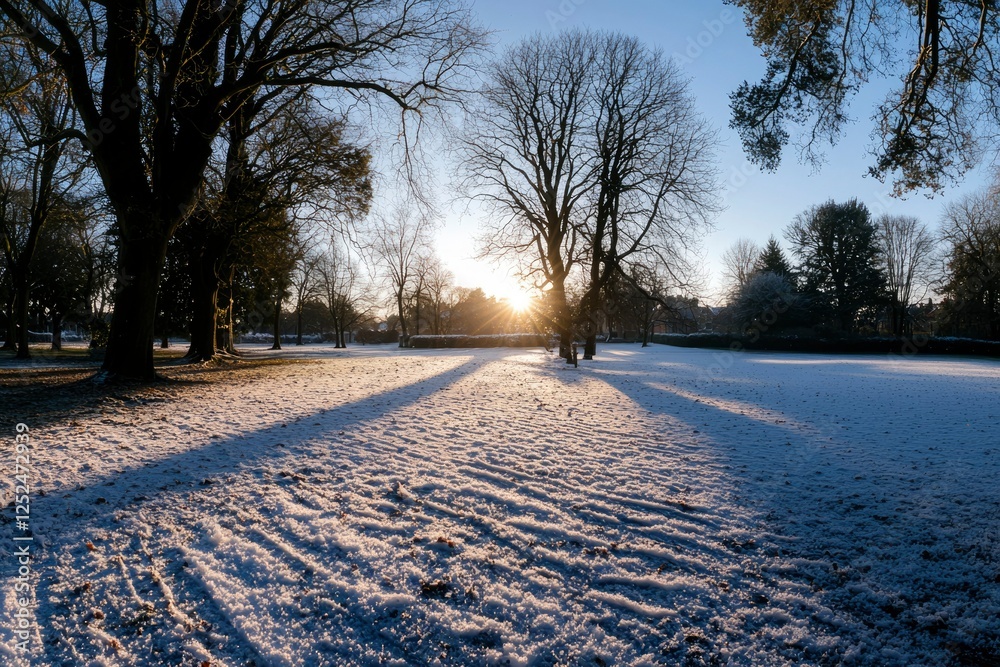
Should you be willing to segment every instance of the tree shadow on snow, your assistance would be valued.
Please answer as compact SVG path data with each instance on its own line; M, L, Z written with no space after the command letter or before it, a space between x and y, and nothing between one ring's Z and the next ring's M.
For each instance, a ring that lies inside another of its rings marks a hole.
M679 420L684 433L664 433L664 439L692 438L727 462L726 474L736 501L751 509L759 521L753 543L728 546L744 551L761 565L764 577L777 591L812 590L798 604L811 607L814 620L833 610L847 638L846 644L863 643L869 664L891 663L900 650L933 662L942 659L957 665L1000 664L1000 623L992 612L995 594L994 568L982 557L983 525L991 520L974 516L935 490L936 473L949 472L947 459L918 473L900 470L898 476L872 479L874 461L882 455L869 439L875 435L858 433L847 409L824 404L821 412L796 408L799 402L740 400L725 392L726 382L670 385L639 370L617 374L593 374L641 407ZM866 371L854 367L834 373L861 377Z
M262 467L278 473L290 461L307 459L317 441L336 438L346 430L413 405L461 380L489 361L472 357L448 370L403 386L302 416L294 420L211 442L158 460L147 461L124 470L110 472L90 483L88 487L32 499L32 521L47 546L34 554L36 572L54 571L55 559L65 550L86 555L80 546L93 540L96 528L120 511L135 511L141 504L183 495L207 484L223 482L226 475L250 468L260 475ZM59 632L50 627L45 618L38 618L47 656L57 664L63 657ZM38 583L36 600L49 599L52 595L50 587L59 583L43 576ZM12 508L4 511L6 524L12 520ZM13 576L10 566L5 568L5 576Z

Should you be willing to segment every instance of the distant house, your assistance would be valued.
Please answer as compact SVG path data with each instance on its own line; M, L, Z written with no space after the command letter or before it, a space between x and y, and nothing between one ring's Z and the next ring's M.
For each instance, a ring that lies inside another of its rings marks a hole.
M652 333L668 333L687 334L705 330L711 330L721 309L699 304L696 299L687 299L679 297L671 297L667 299L668 308L661 308L656 319L653 324Z

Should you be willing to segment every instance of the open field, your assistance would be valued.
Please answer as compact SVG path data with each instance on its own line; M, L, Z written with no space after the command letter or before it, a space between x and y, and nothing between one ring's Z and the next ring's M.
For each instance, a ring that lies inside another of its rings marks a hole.
M1000 653L1000 361L754 353L611 345L575 370L539 350L288 349L283 362L255 349L246 363L198 368L163 366L172 381L145 388L94 388L87 364L0 365L4 470L13 469L15 422L31 427L34 625L31 660L18 656L10 622L0 628L0 663L40 665L997 665ZM16 610L14 543L0 542L5 619ZM12 486L5 486L3 523L13 533Z

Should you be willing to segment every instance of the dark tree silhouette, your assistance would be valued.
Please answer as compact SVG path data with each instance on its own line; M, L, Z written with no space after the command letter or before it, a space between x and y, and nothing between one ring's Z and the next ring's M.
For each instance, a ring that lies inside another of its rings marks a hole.
M0 89L13 92L0 98L0 166L4 173L0 196L3 201L0 216L0 232L12 290L12 315L15 326L17 358L29 359L28 324L33 258L45 225L56 202L63 194L74 189L83 167L82 162L67 156L67 145L74 120L74 115L67 88L52 64L32 45L22 46L6 42L0 45Z
M85 310L87 275L89 268L86 243L88 219L86 207L71 199L56 202L50 211L48 220L40 233L37 247L32 263L32 300L48 316L52 330L51 350L61 350L63 322L67 316L78 315Z
M370 316L371 309L363 297L364 288L361 282L360 268L345 248L334 241L326 251L318 256L317 269L317 280L323 302L332 319L336 348L345 348L347 343L347 334L359 323Z
M795 275L791 264L777 239L772 234L769 238L763 249L759 251L756 263L753 270L757 273L770 272L785 278L795 287Z
M800 262L798 269L803 281L803 290L818 304L825 302L835 325L845 332L855 332L859 312L876 308L885 300L885 279L875 226L866 207L855 199L841 204L832 201L814 207L796 217L786 233Z
M884 263L889 299L889 327L894 336L901 336L910 331L912 323L909 316L909 308L918 298L917 291L923 287L925 291L930 281L930 273L935 247L934 238L925 226L916 218L909 216L894 216L884 215L877 220L878 240Z
M579 260L579 224L585 212L585 199L592 185L592 157L581 148L590 139L583 124L594 54L591 36L573 31L554 38L535 36L510 48L488 68L479 106L470 115L467 134L462 140L464 185L468 193L484 202L491 211L493 225L485 241L484 254L518 259L522 267L522 276L533 281L538 289L546 291L546 303L560 341L560 355L569 356L572 337L572 316L566 296L566 281Z
M586 330L584 357L590 359L596 351L597 319L601 318L601 295L604 287L616 272L627 279L649 275L648 265L656 265L679 288L689 287L693 271L685 256L698 240L697 231L705 228L717 208L714 159L715 133L697 111L683 76L673 63L635 38L612 32L593 37L592 86L586 97L587 116L581 120L593 136L591 149L597 158L593 166L593 211L584 228L585 250L589 264L589 282L582 299Z
M694 230L704 225L715 208L713 150L715 135L697 113L682 76L672 63L634 38L614 33L568 32L552 37L534 37L512 48L491 66L481 108L477 108L463 152L468 189L493 206L495 225L485 248L489 254L517 256L538 288L546 289L563 356L568 355L573 323L566 301L566 282L577 264L588 273L578 320L586 340L584 357L594 355L604 288L616 272L628 279L630 263L658 263L680 285L689 281L685 251L695 242Z
M86 143L115 212L120 242L120 273L104 371L111 375L153 379L152 345L157 290L169 239L196 207L214 142L228 119L252 98L289 88L323 86L365 99L382 98L408 111L451 98L465 58L480 44L482 33L470 26L468 11L461 0L258 0L228 3L190 0L170 4L161 0L126 0L108 3L72 1L53 6L43 0L0 0L0 11L7 20L7 29L49 56L61 68L82 123L82 131L66 132Z
M733 127L739 131L750 158L766 169L774 170L797 125L803 130L799 142L806 160L821 161L818 143L835 140L848 120L847 107L851 96L872 80L880 78L902 82L872 113L875 121L872 174L879 178L894 177L897 193L923 188L940 189L946 181L956 179L977 164L986 149L994 153L1000 122L1000 70L996 65L996 49L1000 35L1000 13L995 2L956 0L872 0L841 2L810 0L778 3L772 0L726 0L745 10L749 34L767 58L767 74L758 84L743 83L732 95Z
M217 353L218 296L221 286L233 278L236 263L249 261L255 247L266 242L270 223L278 212L299 218L295 214L305 208L310 216L322 215L329 220L362 217L367 211L371 193L368 152L344 141L345 123L318 112L312 100L295 97L270 106L254 101L243 106L226 127L227 151L207 180L208 189L191 221L179 231L187 250L192 291L191 346L186 357L197 362L210 359ZM226 352L235 353L230 345Z
M955 333L1000 340L1000 199L995 192L984 192L964 197L948 206L945 213L942 233L946 248L945 277L941 290L945 299L944 310L945 324Z

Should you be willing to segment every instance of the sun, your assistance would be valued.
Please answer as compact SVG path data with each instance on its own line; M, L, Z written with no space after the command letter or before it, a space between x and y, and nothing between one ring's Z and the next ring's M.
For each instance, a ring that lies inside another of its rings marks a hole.
M506 297L506 301L514 312L522 313L528 311L532 307L534 300L530 294L522 291L518 291L510 294Z
M521 315L530 312L536 305L536 298L531 289L526 288L518 279L509 273L504 274L495 271L491 277L490 293L497 301L506 305L514 315Z

